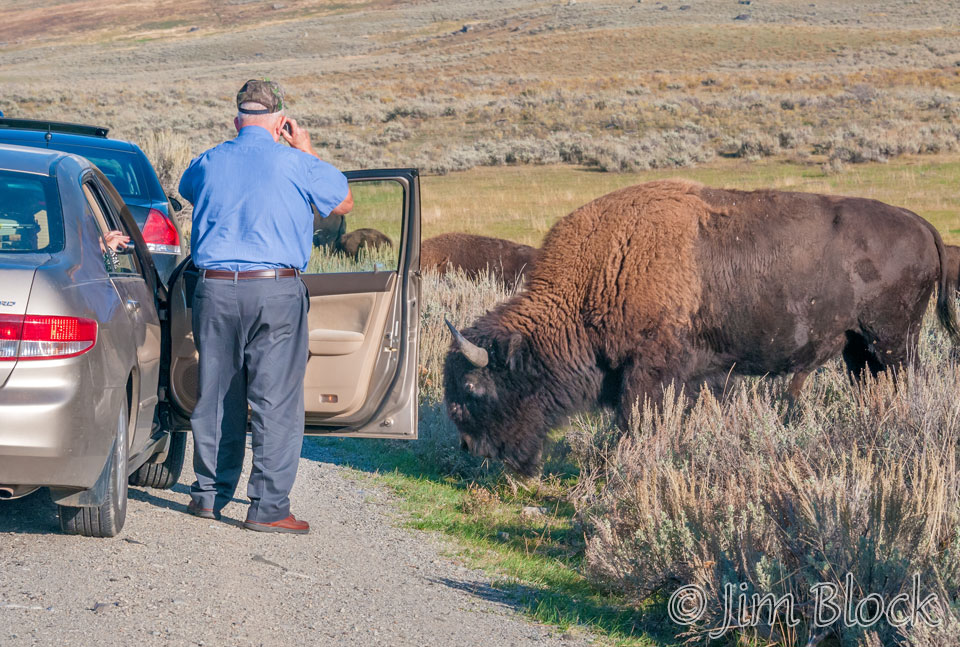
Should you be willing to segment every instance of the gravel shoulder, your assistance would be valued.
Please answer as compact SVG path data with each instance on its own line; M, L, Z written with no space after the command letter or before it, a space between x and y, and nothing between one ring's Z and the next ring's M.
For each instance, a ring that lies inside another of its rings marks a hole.
M370 480L353 478L318 447L306 442L292 499L294 514L312 523L309 536L274 535L245 531L239 526L246 514L245 491L250 454L236 501L225 508L222 522L193 519L184 512L192 476L190 451L181 482L170 491L131 488L126 527L119 538L100 540L59 535L55 508L44 491L0 506L0 644L7 645L269 645L481 645L583 645L585 636L562 635L554 628L537 625L515 614L507 597L491 586L489 578L441 556L443 544L436 536L399 527L389 494Z

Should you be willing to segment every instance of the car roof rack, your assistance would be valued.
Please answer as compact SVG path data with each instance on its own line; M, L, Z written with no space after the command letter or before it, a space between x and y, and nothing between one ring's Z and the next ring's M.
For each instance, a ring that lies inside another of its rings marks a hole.
M44 131L50 133L56 133L92 136L106 138L109 131L106 127L42 120L7 118L0 118L0 129L10 129Z

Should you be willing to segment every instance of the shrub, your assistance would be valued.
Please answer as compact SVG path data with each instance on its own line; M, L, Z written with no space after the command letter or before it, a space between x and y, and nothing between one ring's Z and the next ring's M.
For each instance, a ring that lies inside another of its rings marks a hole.
M658 591L668 595L680 585L697 585L708 595L705 616L684 635L700 641L711 628L721 627L725 584L751 594L793 595L801 625L793 629L755 613L756 629L744 630L742 637L786 645L818 644L826 634L811 629L811 586L824 581L846 588L845 575L850 573L856 597L878 592L887 600L911 590L913 574L919 574L924 597L930 592L949 605L945 628L893 627L883 622L865 629L834 624L829 630L844 645L945 645L954 643L960 587L960 414L957 388L960 370L943 339L927 334L920 353L925 364L903 370L897 385L888 375L853 389L837 361L816 374L788 417L781 405L785 382L744 380L720 400L705 392L688 412L685 397L668 387L662 408L638 407L630 426L619 440L611 429L593 434L593 442L574 441L585 469L577 494L580 513L590 533L586 567L595 581L631 596L639 603Z
M169 130L155 130L140 139L139 144L156 171L160 182L166 194L176 194L181 175L186 169L193 156L189 138L182 134L173 132Z
M730 146L733 156L754 160L775 155L780 152L780 136L775 137L766 133L750 132L746 132L731 141Z

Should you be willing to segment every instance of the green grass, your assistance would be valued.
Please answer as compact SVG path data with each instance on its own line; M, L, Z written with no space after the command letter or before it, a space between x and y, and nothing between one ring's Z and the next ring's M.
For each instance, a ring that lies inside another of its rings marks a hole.
M749 189L765 187L789 190L852 195L875 199L911 209L932 222L949 243L960 243L960 194L956 189L960 160L955 156L926 156L913 158L901 158L886 164L874 163L849 166L842 174L826 175L816 163L799 163L781 160L750 162L742 160L719 160L699 168L660 170L632 173L605 173L568 166L533 166L483 167L444 176L422 177L423 228L424 238L448 231L462 231L512 239L536 246L553 223L577 207L612 190L655 179L682 177L714 186Z
M143 23L137 26L137 30L164 30L190 24L190 21L183 19L173 19L171 20L158 21Z
M575 480L571 465L555 461L548 465L543 480L531 489L519 487L515 490L497 473L476 480L455 476L411 449L410 443L393 443L386 449L381 440L308 438L305 442L316 443L335 455L340 463L354 468L361 479L371 475L397 495L397 504L408 527L438 533L451 541L454 553L469 567L481 569L493 575L495 586L506 592L519 610L535 620L575 633L587 628L605 644L632 647L675 644L669 634L657 634L654 626L662 626L663 608L659 603L636 609L623 598L600 591L583 576L580 569L584 551L583 532L575 522L573 508L563 495ZM543 516L525 517L520 514L525 505L546 508Z

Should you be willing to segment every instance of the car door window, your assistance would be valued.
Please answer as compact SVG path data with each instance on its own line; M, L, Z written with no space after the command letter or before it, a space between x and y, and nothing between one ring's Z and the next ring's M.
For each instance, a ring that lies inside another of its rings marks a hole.
M353 272L398 271L400 259L400 244L404 214L405 197L403 184L390 180L372 180L350 183L355 205L347 216L331 216L324 218L314 209L314 251L307 269L308 274Z
M110 274L140 274L134 254L121 254L111 253L106 243L105 237L109 231L119 230L129 235L122 223L118 223L106 206L106 203L99 191L92 182L88 181L83 184L83 189L88 205L100 231L100 245L104 255L105 267Z

